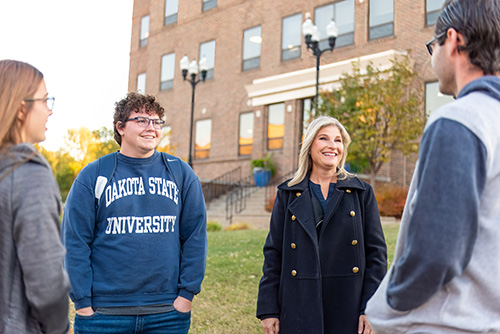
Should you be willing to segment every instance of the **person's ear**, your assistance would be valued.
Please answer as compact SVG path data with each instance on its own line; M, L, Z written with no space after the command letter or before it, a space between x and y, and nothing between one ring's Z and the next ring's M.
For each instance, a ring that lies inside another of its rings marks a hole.
M26 120L27 114L26 106L24 101L22 101L17 113L17 116L16 116L19 121L24 122Z
M124 123L120 121L119 120L116 124L116 128L119 134L122 135L123 135L123 133Z

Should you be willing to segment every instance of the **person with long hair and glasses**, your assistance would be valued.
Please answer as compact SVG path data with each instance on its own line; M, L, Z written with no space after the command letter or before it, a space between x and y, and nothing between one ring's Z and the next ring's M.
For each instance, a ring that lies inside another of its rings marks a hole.
M50 166L33 145L45 140L46 123L52 112L54 98L49 97L43 75L40 71L27 63L11 60L1 60L0 65L0 220L1 225L0 244L0 333L65 333L69 330L68 309L69 278L63 268L63 259L65 252L61 242L59 217L61 212L61 203L59 190Z
M300 334L304 333L325 334L373 334L364 312L366 302L376 290L387 269L387 259L386 246L377 204L372 187L344 169L350 137L343 125L337 119L323 115L315 119L307 129L299 155L299 166L293 178L279 186L270 222L270 229L264 248L263 276L260 282L257 305L257 314L265 334Z

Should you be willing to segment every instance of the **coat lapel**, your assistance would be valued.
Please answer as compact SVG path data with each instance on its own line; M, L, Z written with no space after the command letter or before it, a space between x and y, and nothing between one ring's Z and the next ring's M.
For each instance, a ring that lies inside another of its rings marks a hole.
M323 223L322 230L327 226L336 210L343 196L345 191L340 189L336 186L335 188L332 195L328 203L328 210L325 214L325 218Z
M317 244L317 236L314 219L314 213L311 200L311 195L309 189L305 189L300 196L295 199L289 206L290 212L295 216L299 223L314 243Z

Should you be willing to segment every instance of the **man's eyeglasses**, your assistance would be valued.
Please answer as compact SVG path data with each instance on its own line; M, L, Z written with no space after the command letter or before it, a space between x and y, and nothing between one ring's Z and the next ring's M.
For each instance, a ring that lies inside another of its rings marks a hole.
M447 31L446 29L446 31L442 33L437 36L435 36L429 40L426 44L426 47L430 55L432 56L433 52L433 46L436 41L441 38L445 35L446 35Z
M46 98L29 99L25 99L24 102L30 102L41 101L45 101L46 105L51 112L54 106L55 98L53 97L48 97Z
M165 123L165 121L160 119L151 119L147 117L144 117L140 116L138 117L130 118L125 121L125 122L130 121L136 121L137 125L144 128L148 127L150 123L152 123L154 128L157 129L161 129L162 127Z

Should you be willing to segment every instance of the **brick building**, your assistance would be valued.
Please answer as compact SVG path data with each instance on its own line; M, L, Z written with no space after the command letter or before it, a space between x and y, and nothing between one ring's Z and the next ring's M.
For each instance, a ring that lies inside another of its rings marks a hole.
M433 35L433 28L443 0L251 0L204 0L190 1L168 0L139 0L134 2L128 90L137 90L158 96L166 110L167 129L176 155L186 160L188 155L192 86L183 80L179 64L183 56L196 60L206 57L209 70L207 81L196 85L193 132L193 168L202 180L209 180L237 167L250 174L249 162L272 150L279 174L286 174L296 169L305 113L310 108L311 98L315 95L316 59L306 47L300 30L307 12L321 31L333 16L339 28L339 35L334 52L324 52L321 58L320 89L332 89L341 74L351 68L351 61L359 58L362 64L371 61L378 67L390 66L390 59L409 50L416 70L423 80L426 113L448 100L438 95L436 79L425 44ZM413 172L414 160L395 151L392 159L379 173L380 180L408 185Z

